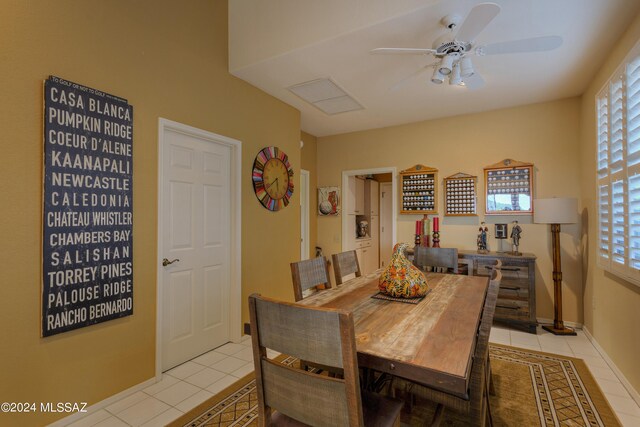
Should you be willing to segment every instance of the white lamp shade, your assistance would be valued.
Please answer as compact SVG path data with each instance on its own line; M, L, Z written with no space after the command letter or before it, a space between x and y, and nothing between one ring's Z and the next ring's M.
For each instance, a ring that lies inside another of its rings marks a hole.
M534 223L553 224L569 224L576 223L578 219L578 202L576 198L548 198L544 199L534 199Z
M474 73L474 71L472 63L470 58L466 56L460 60L461 76L464 77L471 77Z
M452 71L453 63L454 59L454 55L450 54L447 54L442 60L438 69L439 72L444 75L449 75Z
M441 73L440 72L438 68L436 68L430 81L436 84L442 84L444 80L445 76Z
M453 85L458 85L463 82L462 81L460 74L460 68L459 63L455 63L453 66L452 72L450 76L450 84Z

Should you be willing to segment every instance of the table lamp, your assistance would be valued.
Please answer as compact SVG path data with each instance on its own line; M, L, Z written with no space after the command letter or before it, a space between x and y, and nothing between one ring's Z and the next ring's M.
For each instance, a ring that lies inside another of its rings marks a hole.
M571 224L577 222L577 198L549 198L534 200L534 223L551 224L552 242L553 270L554 292L554 326L546 325L541 326L546 330L556 335L577 335L573 329L564 326L562 318L562 281L561 262L560 241L559 237L561 224Z

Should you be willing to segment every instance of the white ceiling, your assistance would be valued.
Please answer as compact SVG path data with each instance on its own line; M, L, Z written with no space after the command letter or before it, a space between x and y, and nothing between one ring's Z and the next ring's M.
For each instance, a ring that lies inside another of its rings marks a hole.
M431 47L433 41L446 31L439 22L443 16L455 12L463 17L480 1L462 0L436 1L432 0L281 0L277 2L258 0L234 0L229 3L229 60L231 73L300 110L303 130L313 135L322 136L553 100L581 94L618 39L640 10L640 0L497 0L502 11L475 40L478 45L541 36L560 35L565 42L555 51L478 57L473 55L474 66L487 83L483 88L473 91L447 84L435 85L429 82L432 70L418 71L434 60L429 56L370 55L369 50L379 47ZM328 115L291 93L287 87L319 78L330 78L363 106L364 110Z

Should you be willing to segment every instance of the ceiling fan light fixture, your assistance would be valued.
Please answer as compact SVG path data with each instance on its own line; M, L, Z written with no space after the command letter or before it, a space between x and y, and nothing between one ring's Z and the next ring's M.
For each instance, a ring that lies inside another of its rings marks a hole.
M442 84L444 81L445 76L440 72L438 67L437 66L434 70L434 72L431 79L431 82L435 84Z
M449 78L449 84L452 85L460 85L462 82L460 70L460 66L459 62L453 65L452 73L451 74Z
M454 55L450 54L445 56L444 56L439 66L438 70L441 74L445 75L449 75L452 71L453 64L454 60Z
M469 77L473 75L475 73L471 59L471 58L464 56L460 61L460 73L462 77Z

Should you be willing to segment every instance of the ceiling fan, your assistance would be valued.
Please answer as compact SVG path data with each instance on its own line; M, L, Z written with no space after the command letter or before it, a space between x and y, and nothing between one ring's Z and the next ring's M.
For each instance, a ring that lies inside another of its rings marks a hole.
M550 51L557 48L564 42L560 36L545 36L476 46L475 39L500 12L500 5L493 3L481 3L472 8L465 20L461 24L461 16L453 14L445 16L440 21L449 31L434 41L432 48L377 48L369 52L375 54L431 55L438 59L436 63L425 66L420 72L433 67L434 71L430 81L436 84L442 84L448 77L450 85L458 85L465 86L470 89L476 89L484 85L484 81L474 68L470 56L475 55L479 56L528 52Z

